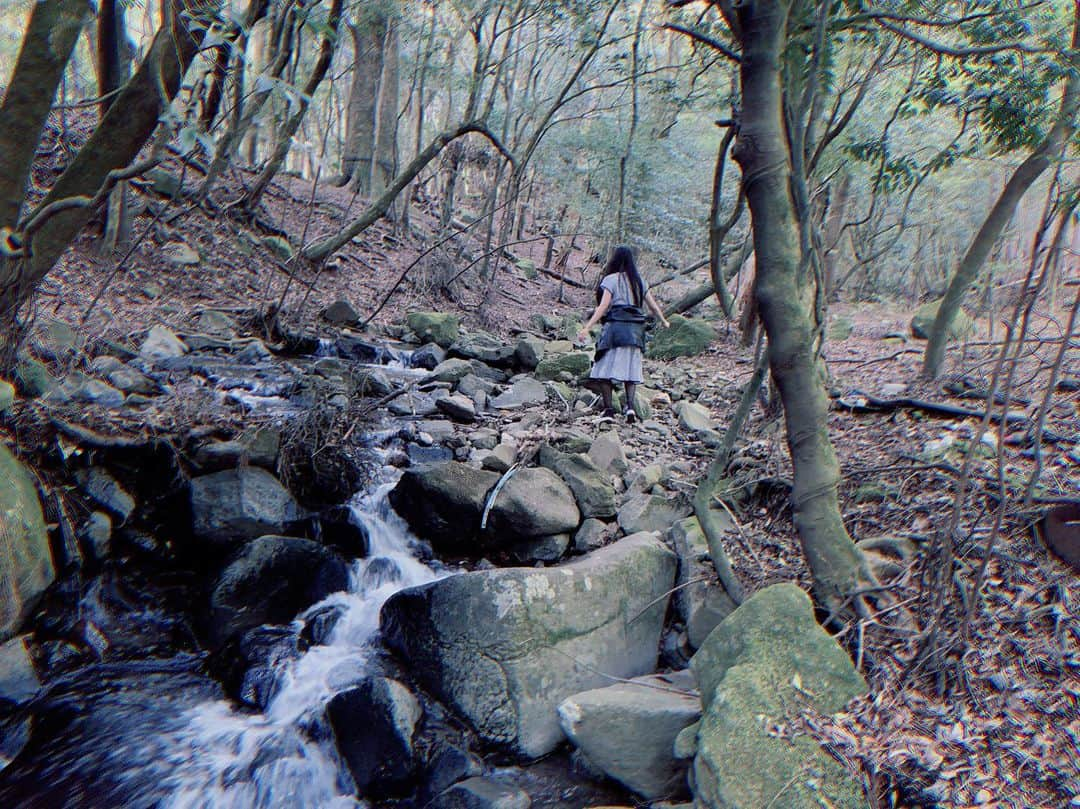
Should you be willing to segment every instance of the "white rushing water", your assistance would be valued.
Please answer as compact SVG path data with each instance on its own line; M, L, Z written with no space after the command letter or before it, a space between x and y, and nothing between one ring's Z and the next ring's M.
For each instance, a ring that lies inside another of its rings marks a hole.
M338 756L323 716L325 704L336 694L360 682L367 671L382 604L397 590L431 581L441 575L418 560L409 549L413 539L403 521L389 508L389 483L353 504L354 518L366 526L370 542L369 557L355 562L348 592L336 593L306 611L305 616L332 605L343 609L325 645L313 646L278 672L278 688L263 714L240 713L226 700L202 703L187 713L185 729L177 736L168 759L170 773L163 785L168 795L160 805L174 809L242 809L290 807L318 807L325 809L366 806L354 797L353 785Z

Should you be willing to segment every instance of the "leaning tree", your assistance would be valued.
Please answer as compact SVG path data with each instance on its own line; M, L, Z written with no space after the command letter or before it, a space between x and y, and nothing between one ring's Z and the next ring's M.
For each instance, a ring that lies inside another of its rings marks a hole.
M31 205L27 196L32 163L58 87L80 31L87 22L91 8L87 0L40 0L34 7L22 40L19 56L0 108L0 339L5 341L0 354L0 369L13 363L21 325L20 314L32 295L117 182L142 172L146 167L133 163L165 114L208 29L217 20L217 0L167 0L163 4L162 24L137 70L118 92L93 132L41 201Z

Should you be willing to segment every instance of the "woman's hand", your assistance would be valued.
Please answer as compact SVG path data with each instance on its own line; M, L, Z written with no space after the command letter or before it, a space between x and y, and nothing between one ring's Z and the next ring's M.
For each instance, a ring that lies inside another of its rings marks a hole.
M670 328L671 325L667 318L662 315L661 314L660 319L662 325L664 329Z
M589 329L584 327L577 333L575 341L578 344L584 344L590 341L590 334Z

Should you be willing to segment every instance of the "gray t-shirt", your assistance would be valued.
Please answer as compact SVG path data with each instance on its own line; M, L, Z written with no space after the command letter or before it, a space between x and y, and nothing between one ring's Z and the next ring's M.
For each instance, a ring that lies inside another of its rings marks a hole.
M624 273L613 273L603 278L601 282L601 288L611 293L613 306L635 305L630 282ZM641 305L644 305L644 296L648 289L647 283L642 278L642 296Z

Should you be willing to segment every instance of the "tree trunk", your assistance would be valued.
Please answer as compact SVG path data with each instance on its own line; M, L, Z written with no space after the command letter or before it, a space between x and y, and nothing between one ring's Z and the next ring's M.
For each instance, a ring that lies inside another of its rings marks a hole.
M397 141L400 70L398 21L391 17L387 22L382 45L381 72L379 83L377 111L374 136L374 151L370 165L369 195L381 194L395 177L397 156Z
M388 14L381 4L372 4L370 8L363 8L359 11L360 17L350 28L354 51L354 65L347 114L345 148L342 155L341 184L352 183L361 194L368 195L372 193L372 181L376 148L376 127L380 112L379 101L385 48L389 24Z
M130 73L130 61L128 57L124 5L116 0L100 0L97 27L96 65L99 95L102 99L100 107L101 115L105 115L113 100L112 93L120 88ZM107 255L127 240L131 230L131 220L126 181L119 181L111 192L106 210L101 249L102 254Z
M1071 45L1072 51L1072 68L1066 79L1058 114L1051 129L1030 155L1017 167L994 204L960 263L941 302L929 335L922 368L923 377L934 379L940 374L948 339L948 333L967 291L975 282L995 243L1012 218L1017 205L1030 187L1052 162L1074 135L1078 110L1080 106L1080 34L1080 2L1074 2L1074 23Z
M40 137L66 66L90 11L88 0L45 0L34 5L22 42L19 55L0 107L0 231L16 228L24 202L27 180Z
M312 99L322 82L332 62L337 40L337 34L342 10L343 0L332 0L328 18L329 33L323 37L317 61L300 98L297 111L288 118L279 135L274 153L263 168L255 182L244 196L243 205L246 210L253 211L259 203L262 195L283 164L292 144L292 139L300 127Z
M260 88L257 77L255 81L255 87L240 112L231 119L227 130L218 142L213 159L198 194L202 198L206 198L220 175L228 165L272 91L273 81L280 78L292 55L296 20L295 12L291 8L284 11L285 17L278 20L269 38L268 46L273 54L273 60L266 68L270 81ZM257 140L253 133L246 143L248 163L253 166L257 150ZM255 51L262 50L258 36L251 39ZM243 96L243 88L238 87L238 95Z
M124 168L133 161L156 127L162 113L178 90L182 77L198 50L205 28L188 28L189 19L203 20L216 10L200 0L186 0L183 9L169 3L168 24L157 33L146 57L83 147L61 175L34 213L40 221L24 254L7 258L0 265L0 333L14 333L18 311L93 214L89 205L79 202L96 196L108 180L110 172ZM43 214L46 209L54 211L51 215Z
M783 91L780 71L790 0L747 0L736 7L737 29L742 43L741 81L742 119L734 156L742 168L744 189L751 212L756 263L755 302L768 337L770 370L781 395L794 476L792 498L794 523L811 571L818 601L836 611L872 577L862 556L845 530L838 503L839 465L827 431L828 402L814 346L815 337L800 282L800 233L791 187L791 163L783 116Z

